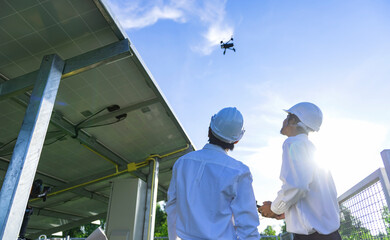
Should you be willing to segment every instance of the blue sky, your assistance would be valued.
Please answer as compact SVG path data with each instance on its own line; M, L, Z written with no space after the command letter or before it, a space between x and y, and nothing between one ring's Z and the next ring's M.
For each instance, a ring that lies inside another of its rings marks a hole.
M331 170L340 195L378 168L383 166L380 153L383 149L390 148L390 113L389 109L390 95L390 2L386 0L361 1L357 0L325 0L321 1L261 0L197 0L144 1L107 0L108 5L128 35L197 149L201 149L207 140L207 133L210 117L224 106L236 106L244 115L246 133L231 155L249 166L253 174L255 195L258 201L273 200L280 186L279 175L281 160L281 146L285 138L278 133L286 114L282 110L302 101L309 101L318 105L324 113L324 121L321 131L310 136L317 147L317 158L323 165ZM233 35L236 52L228 51L223 55L218 42L228 40ZM277 225L275 221L261 220L261 229L269 225Z

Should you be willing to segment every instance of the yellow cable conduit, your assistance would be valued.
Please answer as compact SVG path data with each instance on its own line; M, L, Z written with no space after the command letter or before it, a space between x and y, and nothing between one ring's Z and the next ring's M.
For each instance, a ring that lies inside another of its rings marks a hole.
M92 184L109 178L117 176L121 174L134 171L138 169L139 168L144 167L148 165L150 161L154 161L154 169L155 167L155 158L159 158L161 159L172 155L186 150L191 146L187 143L186 147L163 155L159 155L157 154L148 156L143 162L136 163L134 162L127 164L127 169L120 171L118 171L118 166L116 163L104 156L90 148L85 145L82 145L91 151L95 153L104 159L112 163L116 166L116 172L112 174L102 177L83 183L67 188L51 193L47 194L47 198L48 197L71 190L77 188ZM39 200L39 198L36 198L29 200L29 202L33 202ZM154 172L153 174L152 185L155 181L154 176Z
M115 165L116 173L118 172L118 164L117 164L113 161L106 157L96 151L92 149L86 145L85 144L81 144L81 145L89 150L94 153L106 160Z

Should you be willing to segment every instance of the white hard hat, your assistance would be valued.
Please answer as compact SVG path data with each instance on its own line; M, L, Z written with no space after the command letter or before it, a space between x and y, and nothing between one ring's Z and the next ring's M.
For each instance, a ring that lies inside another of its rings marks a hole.
M300 120L301 122L311 129L315 131L319 131L322 123L323 117L322 113L319 107L312 103L306 102L302 102L293 106L289 109L284 111L288 113L296 115Z
M228 107L221 110L211 118L210 126L211 130L215 137L226 143L233 143L241 139L245 131L243 128L243 117L239 110L234 107Z

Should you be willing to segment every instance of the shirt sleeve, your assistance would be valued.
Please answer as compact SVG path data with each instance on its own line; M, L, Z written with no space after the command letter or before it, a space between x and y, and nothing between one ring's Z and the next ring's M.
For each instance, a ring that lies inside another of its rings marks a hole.
M260 236L257 228L259 224L259 217L257 211L256 205L256 201L254 195L252 185L252 177L248 169L248 172L238 178L235 187L236 196L234 198L231 203L231 207L233 214L236 231L239 239L252 240L259 240Z
M282 187L271 206L272 211L277 214L282 214L291 206L298 202L300 199L304 198L309 190L309 186L313 179L314 169L313 157L314 151L303 142L293 142L283 144L283 160L280 178L283 183Z
M167 195L168 195L168 200L166 204L165 209L167 214L167 218L168 230L169 239L173 239L171 240L177 239L176 226L176 173L175 168L173 168L172 175Z

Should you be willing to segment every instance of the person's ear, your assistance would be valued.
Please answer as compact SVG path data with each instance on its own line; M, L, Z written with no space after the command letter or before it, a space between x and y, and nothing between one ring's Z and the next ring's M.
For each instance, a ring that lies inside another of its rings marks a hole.
M292 126L297 125L298 121L299 122L296 118L293 118L289 120L288 125Z

